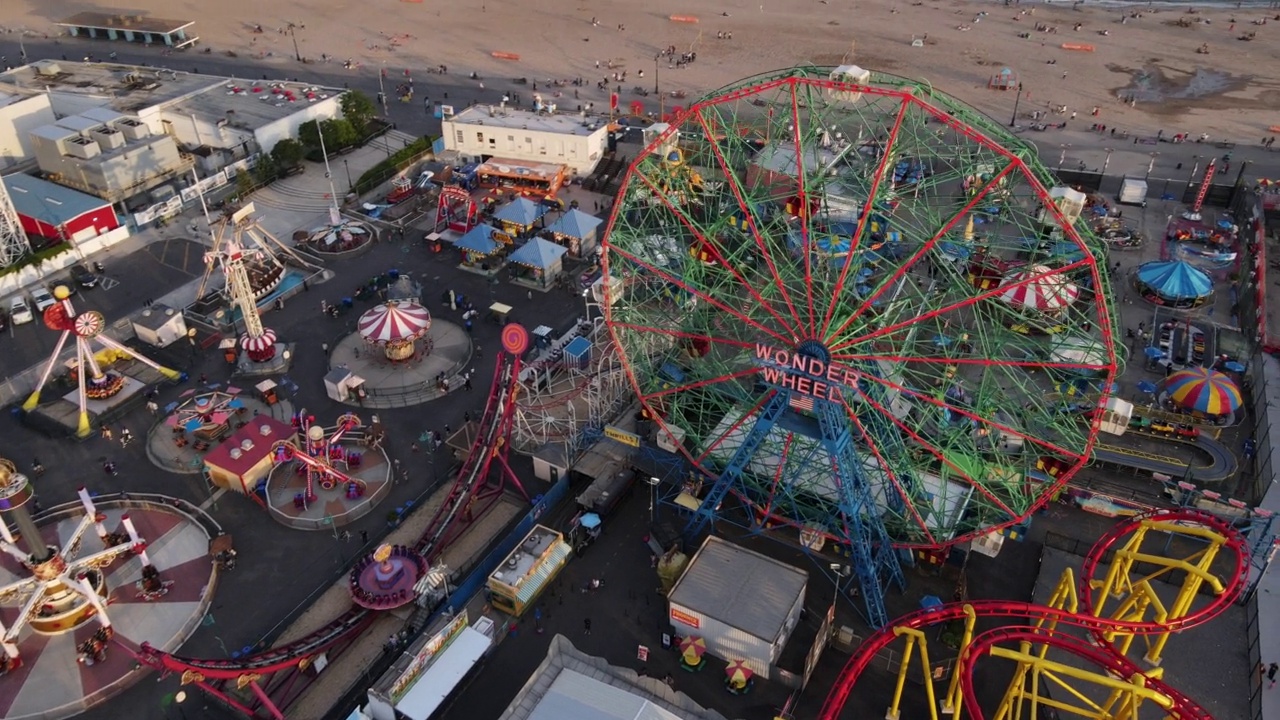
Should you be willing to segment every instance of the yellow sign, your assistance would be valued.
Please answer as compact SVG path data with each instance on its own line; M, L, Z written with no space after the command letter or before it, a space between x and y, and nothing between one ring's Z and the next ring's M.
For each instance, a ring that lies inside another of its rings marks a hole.
M387 693L392 704L397 703L411 688L423 671L427 669L435 658L469 625L467 613L465 609L422 647L400 676L393 684Z
M607 437L623 444L638 448L640 445L640 438L636 435L611 426L606 425L603 429L603 434Z

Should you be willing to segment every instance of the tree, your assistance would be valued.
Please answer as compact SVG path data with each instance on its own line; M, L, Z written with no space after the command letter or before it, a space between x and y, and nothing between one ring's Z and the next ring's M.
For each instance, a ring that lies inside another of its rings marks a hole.
M370 98L358 90L349 90L342 95L340 105L344 118L354 127L358 136L364 136L367 132L369 123L376 115L376 107Z
M254 173L261 184L269 184L278 178L280 174L280 168L278 164L270 154L260 154L254 168Z
M271 152L271 157L280 168L287 169L293 168L302 163L306 153L306 148L299 142L289 138L278 141Z
M321 125L327 150L331 152L347 148L355 145L359 142L361 135L352 122L346 119L339 118L324 121Z
M242 170L237 173L236 177L237 195L243 199L252 192L254 184L254 179L248 170Z
M299 141L307 148L318 148L320 144L319 129L318 121L312 120L300 124L298 131Z

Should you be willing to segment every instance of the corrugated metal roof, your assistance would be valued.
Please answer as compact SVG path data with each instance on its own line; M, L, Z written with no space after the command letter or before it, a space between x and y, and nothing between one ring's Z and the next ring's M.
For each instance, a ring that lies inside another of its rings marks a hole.
M101 199L52 182L21 173L3 176L3 181L18 214L56 226L73 220L85 214L108 206L107 202Z
M808 578L807 572L713 536L709 536L669 595L670 602L721 621L768 642L773 642L781 632L789 612L804 589Z
M646 699L573 670L565 669L559 673L528 718L528 720L628 720L680 720L679 716L673 714L653 704Z

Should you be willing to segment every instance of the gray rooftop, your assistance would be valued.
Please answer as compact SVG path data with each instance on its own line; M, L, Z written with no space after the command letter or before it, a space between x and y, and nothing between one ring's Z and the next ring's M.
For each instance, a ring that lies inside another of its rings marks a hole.
M222 78L154 68L110 63L93 63L43 60L0 74L0 91L7 85L23 89L103 97L103 102L124 113L134 114L143 109L170 102L211 87L221 85Z
M499 567L491 574L491 578L512 587L518 587L529 575L534 568L537 561L559 538L558 534L548 528L538 525L533 528L517 548L513 550Z
M88 11L78 13L57 22L58 26L85 27L135 31L140 32L170 33L193 25L195 21L181 20L174 20L134 14L116 14Z
M29 175L18 173L4 176L3 181L15 208L19 214L53 225L60 225L75 218L108 205L105 200Z
M557 635L551 641L547 656L501 716L500 720L681 720L725 720L724 716L695 704L686 694L674 691L659 679L640 676L632 670L611 666L603 660L580 652L565 636Z
M300 111L307 106L341 94L343 90L293 82L224 80L218 85L167 107L165 111L181 115L195 114L200 117L225 118L232 122L246 123L250 128L257 128Z
M670 602L720 620L753 636L771 642L781 634L790 610L806 588L808 572L710 535L668 596Z
M602 126L598 120L593 118L584 119L576 114L547 114L513 108L490 105L474 105L455 115L451 121L469 125L480 125L511 129L526 129L544 132L581 136L589 136L598 131Z

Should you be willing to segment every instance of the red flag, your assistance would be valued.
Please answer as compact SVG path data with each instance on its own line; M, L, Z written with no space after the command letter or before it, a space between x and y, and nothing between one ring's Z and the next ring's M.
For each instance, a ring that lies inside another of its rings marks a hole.
M619 95L616 93L612 93L610 97L610 106L612 110L616 110L618 107L619 99Z

